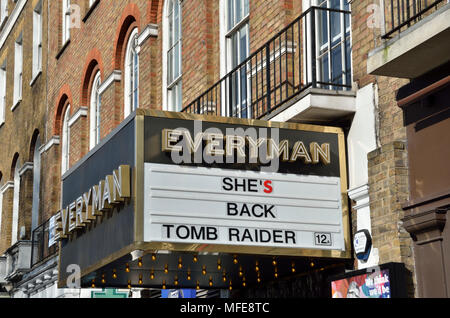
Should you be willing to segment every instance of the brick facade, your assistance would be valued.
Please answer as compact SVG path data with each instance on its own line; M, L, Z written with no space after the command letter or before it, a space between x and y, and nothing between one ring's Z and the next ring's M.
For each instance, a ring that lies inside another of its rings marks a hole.
M21 163L29 162L32 137L38 130L43 145L50 145L42 153L41 201L39 223L44 222L60 209L61 173L61 129L65 107L70 106L70 117L87 108L87 114L79 116L70 126L70 166L74 165L89 151L90 101L93 77L97 71L101 71L101 82L104 83L117 73L121 79L114 78L101 94L101 139L110 133L124 118L124 60L125 48L132 29L137 26L140 35L150 23L157 26L158 36L151 35L142 42L139 53L139 106L143 108L162 109L163 103L163 38L164 0L134 0L115 1L101 0L95 2L95 7L89 8L87 0L71 0L79 9L79 27L71 28L70 43L61 43L62 30L61 1L43 1L43 23L51 29L43 32L43 70L38 79L30 87L31 77L32 10L37 1L29 1L6 42L0 49L0 63L6 59L8 82L6 102L6 122L0 129L1 150L0 161L1 185L13 180L11 172L14 155L18 154ZM405 84L406 80L372 76L367 74L367 55L380 42L381 30L367 26L372 14L366 8L379 2L375 0L351 1L353 77L356 90L374 82L377 88L377 140L380 148L369 154L369 191L374 247L379 249L380 263L397 261L405 263L411 274L410 295L414 294L415 279L411 240L400 222L403 216L401 204L407 201L409 195L406 132L403 126L402 114L395 101L396 90ZM204 0L183 0L182 5L182 50L183 106L188 104L221 78L220 36L220 1ZM285 0L250 0L250 54L302 13L301 1ZM12 103L14 55L14 40L23 31L24 55L23 100L14 111L10 111ZM21 207L19 217L19 227L25 225L27 239L31 234L32 173L28 172L22 177ZM0 254L10 247L13 191L9 188L4 194L0 246ZM8 1L12 11L14 2Z
M34 149L33 138L38 131L41 143L44 143L47 99L46 90L47 66L45 62L47 58L46 45L43 45L42 56L42 72L34 79L32 72L33 52L32 48L33 38L33 10L39 2L35 0L27 2L8 36L0 49L0 64L6 63L6 77L5 122L0 128L0 173L3 177L0 181L1 185L13 180L14 159L18 158L22 165L33 160L30 156L31 149ZM20 235L20 227L25 226L26 230L24 238L28 240L31 236L31 220L32 176L27 172L21 178L22 191L20 193L19 224L17 234ZM11 238L13 190L11 189L4 193L2 211L2 227L0 237L0 255L10 246ZM19 104L12 110L13 102L14 80L15 50L15 43L20 34L22 34L23 60L22 98ZM42 7L42 21L44 26L42 36L42 43L46 43L47 39L46 27L48 18L45 2ZM12 19L12 13L17 2L8 0L8 19Z
M377 89L376 114L376 129L378 149L368 154L368 169L371 222L374 247L379 249L379 263L396 262L404 262L409 273L407 278L409 296L414 296L416 292L416 285L415 270L411 237L404 229L402 220L404 213L401 207L409 198L407 147L406 132L403 121L403 115L401 109L397 106L396 97L397 90L410 81L402 79L371 75L367 73L367 60L369 52L379 46L382 41L383 26L379 15L379 1L373 0L365 0L361 1L351 1L352 21L352 44L353 80L359 89L371 83L376 84Z

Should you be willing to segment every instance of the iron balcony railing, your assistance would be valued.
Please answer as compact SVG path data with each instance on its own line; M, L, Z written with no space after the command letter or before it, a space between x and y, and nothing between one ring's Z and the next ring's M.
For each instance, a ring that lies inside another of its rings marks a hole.
M351 90L351 68L350 11L318 7L311 7L291 23L254 52L196 99L181 110L182 112L254 119L262 118L309 87L336 90Z
M385 39L390 38L395 34L402 32L442 6L447 3L447 0L384 0L385 26L386 33L381 37Z
M49 246L49 242L51 233L50 225L51 223L51 218L36 228L32 233L32 241L31 264L31 269L35 265L50 257L54 255L58 252L58 244L54 244L51 246Z

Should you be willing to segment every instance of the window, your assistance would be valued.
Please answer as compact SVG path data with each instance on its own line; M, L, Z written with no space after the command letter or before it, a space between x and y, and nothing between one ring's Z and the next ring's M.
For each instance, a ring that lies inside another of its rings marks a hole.
M63 121L61 139L62 158L61 159L61 175L62 175L67 171L69 170L70 148L70 129L69 125L70 113L70 105L68 105L65 111Z
M316 28L318 32L317 64L319 82L346 85L351 85L351 60L350 19L348 15L344 15L339 12L327 10L317 10L317 21ZM322 8L349 11L349 5L347 0L317 0L317 5ZM324 88L339 89L343 88L339 85L335 86L323 85Z
M16 39L15 46L15 50L14 73L14 82L13 107L12 111L22 99L23 74L23 53L22 36L21 34L17 40Z
M41 70L42 66L42 0L41 0L35 8L33 12L33 50L32 73L32 77L33 79L38 75Z
M249 25L248 21L249 15L249 0L227 0L226 18L227 22L226 43L226 71L229 72L246 60L249 55ZM232 75L231 84L231 103L230 108L231 116L247 118L249 114L247 108L248 92L247 73L245 65Z
M7 82L6 73L6 60L0 68L0 126L5 122L5 118L6 98L6 86Z
M66 45L65 44L70 38L70 17L71 13L70 4L70 0L62 0L62 45Z
M4 24L3 23L6 19L8 15L8 0L1 0L0 5L0 24Z
M100 115L101 107L101 98L99 90L101 84L101 80L100 71L95 74L91 89L90 104L90 149L93 149L100 141L100 123L101 119Z
M12 226L11 245L14 245L18 240L18 232L19 210L19 205L21 180L19 172L20 170L20 162L18 158L16 161L14 173L14 180L13 203Z
M41 147L40 136L38 135L34 146L33 165L33 191L32 212L32 216L31 231L35 230L38 226L39 220L39 215L40 193L40 188L41 164L39 148Z
M138 34L138 29L134 28L129 37L128 43L126 49L124 71L124 94L125 92L124 101L124 116L125 118L132 112L138 108L139 96L139 58L138 54L136 50L136 41Z
M170 0L167 13L168 33L167 62L167 105L168 110L179 111L182 109L182 59L181 52L182 54L181 43L182 36L181 23L181 8L179 0Z

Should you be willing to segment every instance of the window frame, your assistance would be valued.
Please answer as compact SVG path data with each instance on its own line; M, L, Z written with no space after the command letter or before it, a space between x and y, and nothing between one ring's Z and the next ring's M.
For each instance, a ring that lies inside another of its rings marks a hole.
M225 0L225 31L224 35L225 39L225 73L227 74L244 61L250 54L250 0ZM235 93L226 108L222 112L228 112L230 116L242 118L251 118L251 90L249 84L250 79L245 66L242 71L240 70L235 73L236 77L232 81L234 82L233 89ZM246 51L243 58L242 56L241 33L245 31ZM241 93L241 89L237 89L242 86L243 78L246 81L244 91L246 96L242 98ZM238 40L234 43L235 35ZM240 9L237 8L237 3L239 3ZM230 4L233 5L230 11ZM230 18L232 10L232 20ZM225 96L229 96L228 91Z
M138 27L134 27L131 32L128 40L125 53L124 66L124 118L128 117L131 113L139 107L139 54L137 51L137 39L139 35Z
M170 0L166 9L165 15L166 25L166 31L167 46L164 52L166 58L165 68L166 66L166 77L164 80L166 84L166 97L167 95L166 106L167 110L177 111L181 111L183 107L182 94L182 77L183 75L182 62L182 6L180 0ZM173 14L175 9L174 3L178 9L178 24L175 26L177 16ZM175 65L178 65L178 72L174 71L176 70ZM174 52L175 48L178 52ZM178 60L176 58L178 54Z
M65 174L69 170L70 164L70 127L69 123L70 119L71 106L70 103L67 103L64 113L62 122L61 131L61 176Z
M32 233L39 225L39 217L40 195L41 168L41 155L39 149L41 145L40 135L38 134L35 141L33 157L33 188L32 205L31 228Z
M339 19L340 31L335 36L331 37L331 17L329 10L326 15L326 27L327 25L326 35L327 39L322 45L317 37L316 53L315 51L317 69L317 73L316 73L318 81L323 81L325 77L323 76L322 71L324 67L320 60L326 56L327 64L327 74L328 82L333 83L335 82L335 76L333 76L333 59L332 55L334 50L338 49L340 45L341 81L336 84L343 85L352 85L352 72L353 68L352 61L352 45L351 41L352 37L351 30L351 17L349 17L348 25L346 26L345 16L341 14ZM322 35L323 29L321 25L322 20L317 13L315 19L316 23L316 34ZM325 3L327 8L331 8L331 0L314 0L314 4L319 7L322 7ZM339 0L339 10L345 10L346 2L348 6L347 10L350 10L350 4L348 4L347 0ZM318 84L319 87L330 89L340 88L338 86L330 85ZM350 46L347 50L347 42L349 42ZM349 55L347 58L346 53Z
M13 204L12 215L11 239L11 247L19 241L18 237L19 233L19 221L20 199L21 182L20 169L20 158L17 158L15 165L14 176Z
M14 110L22 100L23 80L23 34L21 33L15 42L14 59L14 79L13 102L13 106L11 107L11 111L15 111Z
M90 129L90 150L92 150L95 146L99 144L101 137L100 132L101 134L101 96L100 92L101 82L101 73L99 69L95 73L91 86L90 99L89 101L90 105L90 125L89 123Z
M42 71L42 65L43 53L42 49L43 33L42 0L40 0L36 6L33 10L33 50L32 73L32 79L31 85L33 84L34 80Z
M6 60L5 60L0 68L0 127L4 125L5 124L6 116L6 102L7 82L7 75Z
M70 0L62 0L62 32L61 37L62 43L61 47L65 47L66 43L70 41L70 25L71 5Z

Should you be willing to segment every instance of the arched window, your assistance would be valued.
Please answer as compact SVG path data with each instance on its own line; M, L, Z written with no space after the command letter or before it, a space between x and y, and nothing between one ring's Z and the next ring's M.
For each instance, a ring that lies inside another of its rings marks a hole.
M34 145L33 162L33 190L32 213L32 218L31 229L32 231L38 227L39 219L39 215L40 193L40 184L41 170L40 172L41 165L41 161L39 149L41 146L40 137L38 134Z
M136 50L136 41L138 34L138 29L134 28L131 33L129 37L128 42L126 49L125 55L124 76L124 119L132 112L138 108L139 98L139 56Z
M61 156L61 175L62 175L67 171L69 170L69 166L70 146L70 129L69 125L70 113L70 105L68 105L66 109L64 114L63 121L61 136L61 147L62 151Z
M17 158L15 163L14 174L14 181L13 204L12 224L11 241L11 245L14 245L18 240L18 230L19 212L20 190L20 182L21 180L19 170L20 172L20 162L19 158Z
M180 1L178 0L169 0L167 3L165 13L165 37L166 41L165 46L165 56L167 78L164 80L166 84L166 110L179 111L182 109L182 41L182 17Z
M101 98L99 90L101 83L101 75L98 70L94 77L92 85L90 100L90 149L93 149L100 141L100 128L101 118L100 114L101 108Z

